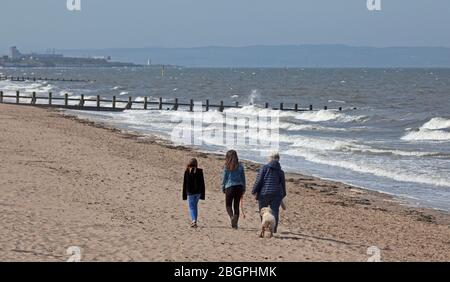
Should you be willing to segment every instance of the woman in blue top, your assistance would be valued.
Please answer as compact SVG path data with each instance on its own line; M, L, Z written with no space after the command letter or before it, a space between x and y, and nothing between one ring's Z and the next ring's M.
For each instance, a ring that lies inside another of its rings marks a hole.
M226 196L226 206L227 212L230 217L232 229L238 229L238 224L240 212L239 208L241 199L245 193L246 189L246 180L245 176L244 167L239 162L238 156L236 151L232 150L227 152L224 170L222 180L222 190Z

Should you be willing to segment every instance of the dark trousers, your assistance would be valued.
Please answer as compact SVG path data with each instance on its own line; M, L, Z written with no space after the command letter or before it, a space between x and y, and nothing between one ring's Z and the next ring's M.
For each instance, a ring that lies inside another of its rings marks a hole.
M279 209L283 200L281 195L261 195L258 200L259 204L259 209L261 210L262 208L269 207L272 209L274 216L276 220L275 233L277 233L277 230L279 222Z
M235 186L228 188L225 190L226 198L226 206L227 212L231 219L236 217L239 218L240 212L240 203L243 193L243 187L241 186Z

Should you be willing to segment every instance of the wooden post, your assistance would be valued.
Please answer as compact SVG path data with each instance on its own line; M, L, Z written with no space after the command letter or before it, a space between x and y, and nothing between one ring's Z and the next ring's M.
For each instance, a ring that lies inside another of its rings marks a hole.
M282 103L280 103L280 110L283 111L284 109L284 104Z
M175 98L174 110L177 111L179 106L178 103L178 98Z
M269 107L269 103L266 102L265 104L265 108L268 109Z
M128 99L128 105L127 103L126 109L131 109L132 107L132 98L130 95Z
M194 110L194 101L192 98L190 101L190 112L193 112Z
M66 108L68 105L68 94L66 93L64 99Z
M20 93L19 91L16 91L16 104L19 104L20 100L19 101Z
M206 102L206 111L209 111L210 103L209 104L209 99L207 99Z
M312 111L313 111L313 105L310 105L309 110Z
M224 111L224 103L222 100L220 103L220 107L219 111L222 112Z
M296 103L294 107L294 111L297 112L298 112L298 104Z
M116 96L113 96L112 104L112 108L115 109L116 109Z
M101 101L100 95L97 95L97 107L99 110L100 106L100 99Z
M144 110L147 110L148 106L148 97L144 97Z
M53 105L52 104L52 92L49 92L49 96L48 101L49 106Z
M0 103L3 103L3 91L0 91Z
M84 107L84 102L85 104L84 98L84 94L82 94L80 98L79 106L82 107Z
M159 97L159 110L162 110L163 106L163 101L162 97Z
M32 96L31 104L34 104L32 105L36 104L36 92L34 92L33 91Z

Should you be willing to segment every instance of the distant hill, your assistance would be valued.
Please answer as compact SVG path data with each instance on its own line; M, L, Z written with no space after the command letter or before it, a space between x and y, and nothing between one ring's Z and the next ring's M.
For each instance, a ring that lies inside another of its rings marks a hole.
M302 45L298 46L260 46L238 47L209 47L187 48L155 48L117 49L87 50L58 50L68 56L110 56L116 61L132 62L138 64L146 64L149 58L155 64L170 64L191 67L319 67L359 67L376 68L399 67L409 68L414 67L424 68L439 67L450 67L450 48L430 47L390 47L386 48L364 47L354 47L342 45Z

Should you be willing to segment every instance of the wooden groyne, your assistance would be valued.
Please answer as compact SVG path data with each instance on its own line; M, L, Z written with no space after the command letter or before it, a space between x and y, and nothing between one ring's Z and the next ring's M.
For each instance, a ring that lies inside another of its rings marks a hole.
M87 83L88 82L92 82L92 80L73 79L61 78L55 78L39 77L19 76L0 76L0 81L5 80L15 81L20 82L31 81L35 82L36 81L49 81L68 82L83 82Z
M54 97L51 92L44 96L37 96L36 92L32 92L31 96L29 95L25 96L16 91L15 95L5 95L4 91L0 91L0 103L22 105L45 107L50 107L90 111L113 111L136 110L171 110L176 111L183 107L187 110L192 112L196 106L201 106L192 99L187 103L180 102L178 98L175 98L170 101L164 101L162 97L157 100L151 100L145 96L142 101L134 101L131 96L126 100L121 100L114 96L110 99L105 99L98 95L94 98L86 98L83 94L78 98L74 98L65 93L63 97ZM283 103L279 103L279 107L271 107L269 103L265 103L264 108L268 109L286 111L300 112L317 110L311 105L303 107L299 104L294 104L287 106ZM240 108L244 107L237 102L231 105L225 105L223 100L218 104L213 104L208 99L200 104L204 111L209 111L213 109L217 109L222 113L225 109L234 108ZM336 110L342 111L342 106ZM327 105L322 109L328 110ZM86 105L90 102L92 105ZM25 98L28 102L24 102Z

